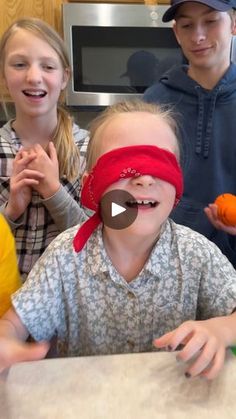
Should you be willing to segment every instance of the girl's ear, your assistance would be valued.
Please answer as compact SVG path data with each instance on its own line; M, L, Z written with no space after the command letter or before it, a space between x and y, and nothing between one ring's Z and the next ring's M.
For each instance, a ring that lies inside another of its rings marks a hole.
M83 187L85 183L89 175L90 174L86 171L85 171L82 176L82 180L81 183L82 181L82 185Z
M64 69L64 72L62 82L61 90L64 90L66 87L69 80L70 76L71 73L69 68L65 68L67 69Z

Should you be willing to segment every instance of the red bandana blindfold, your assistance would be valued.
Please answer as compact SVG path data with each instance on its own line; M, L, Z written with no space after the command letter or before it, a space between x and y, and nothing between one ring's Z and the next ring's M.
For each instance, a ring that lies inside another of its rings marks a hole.
M81 226L76 235L73 242L75 251L79 252L84 246L91 234L95 230L102 220L99 214L99 204L102 197L107 188L112 184L123 178L136 177L144 175L150 175L163 180L173 185L176 190L176 195L175 206L179 201L183 192L183 181L181 169L174 154L168 151L155 146L143 145L138 145L119 148L111 151L101 156L89 174L82 189L81 196L81 201L82 205L95 211L95 214Z

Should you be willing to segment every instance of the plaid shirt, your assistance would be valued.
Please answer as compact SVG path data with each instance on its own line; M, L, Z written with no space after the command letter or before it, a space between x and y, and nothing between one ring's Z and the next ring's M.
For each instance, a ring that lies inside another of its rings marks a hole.
M19 268L23 279L24 280L36 261L41 255L52 240L64 229L81 222L82 212L79 206L80 182L80 176L72 183L65 179L61 179L61 183L62 187L54 197L44 201L37 192L33 191L32 199L25 212L20 218L14 222L8 220L15 237ZM3 214L9 196L10 184L10 179L12 172L13 161L21 145L20 139L16 137L15 131L11 128L9 133L11 138L5 139L5 132L9 131L10 121L4 127L0 129L0 210ZM81 157L81 167L84 168L85 160L85 156L88 140L88 132L79 128L75 124L74 129L74 135L75 141L80 149ZM73 208L74 213L70 220L71 213L66 215L66 225L62 228L53 221L53 215L55 220L54 211L60 212L60 208L64 210L68 207L68 212ZM54 201L50 204L50 200ZM54 209L53 205L57 206Z

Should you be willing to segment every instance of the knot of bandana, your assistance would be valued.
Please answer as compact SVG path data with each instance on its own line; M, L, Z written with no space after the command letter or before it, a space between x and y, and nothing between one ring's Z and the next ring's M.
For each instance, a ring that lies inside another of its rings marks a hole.
M81 226L76 235L73 242L75 251L78 252L82 249L90 236L100 223L99 205L102 197L107 188L112 184L116 182L120 179L131 177L138 177L144 175L149 175L156 177L172 184L176 190L176 196L175 205L179 202L183 191L183 181L181 169L174 154L166 150L156 146L146 145L136 145L115 149L101 156L89 174L82 189L81 196L81 201L82 205L95 211L95 214Z

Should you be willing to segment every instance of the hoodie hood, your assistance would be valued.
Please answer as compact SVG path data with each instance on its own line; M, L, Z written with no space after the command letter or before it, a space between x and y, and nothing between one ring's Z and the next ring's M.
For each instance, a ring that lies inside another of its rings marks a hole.
M188 69L188 65L177 66L173 67L168 71L163 74L159 81L164 84L181 92L196 96L195 89L198 85L203 91L208 92L207 90L201 87L197 82L190 78L187 74ZM235 91L236 83L236 66L233 62L224 75L220 80L216 86L211 91L212 92L220 86L221 86L221 95L224 95L226 93Z
M215 110L216 101L223 102L228 100L230 95L236 95L236 65L232 63L223 77L213 89L209 91L210 90L205 89L187 75L188 66L177 66L168 71L160 78L160 82L172 89L179 95L185 94L190 97L192 96L195 102L197 97L198 106L197 115L197 131L195 149L196 154L202 154L206 159L209 154ZM207 113L207 121L204 125L204 119Z

